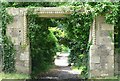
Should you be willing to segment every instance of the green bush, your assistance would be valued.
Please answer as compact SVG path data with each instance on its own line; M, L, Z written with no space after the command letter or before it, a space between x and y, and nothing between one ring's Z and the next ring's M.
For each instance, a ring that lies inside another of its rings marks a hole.
M6 3L2 3L1 10L0 14L2 19L2 39L3 51L2 49L3 53L2 55L3 57L2 61L3 59L3 64L2 62L3 66L3 71L6 73L10 73L15 71L15 61L14 57L16 52L15 51L14 46L10 38L10 37L7 36L6 33L7 24L11 23L13 21L13 17L7 13L6 8Z
M54 57L56 53L56 41L57 41L55 37L52 32L48 29L49 25L50 27L52 22L51 19L48 19L40 18L36 15L31 13L31 15L29 12L27 19L28 17L28 26L29 30L28 33L29 31L28 35L30 40L30 48L32 60L32 76L36 76L39 73L43 71L48 70L48 67L53 64L54 60Z
M53 35L56 40L57 50L59 52L68 52L68 48L69 49L67 45L66 44L65 37L66 39L65 35L66 37L66 34L64 30L62 29L64 28L59 28L59 24L60 25L57 21L58 25L58 27L52 27L48 29L52 32L51 33L55 34ZM65 42L64 43L64 41L65 41Z
M4 41L5 45L4 43L4 49L3 62L3 70L6 74L7 73L15 72L15 56L14 58L15 54L15 51L13 43L10 41L10 38L9 40L7 36L4 36Z
M83 78L87 77L88 72L87 68L88 70L88 55L89 55L87 50L88 44L89 34L89 30L91 26L93 18L92 13L88 12L90 13L78 12L81 7L77 7L77 6L74 8L73 9L74 12L72 14L62 21L63 26L67 33L68 40L71 40L67 42L69 42L69 45L68 45L71 50L69 57L69 63L73 63L74 65L75 66L79 68L84 66L85 67L82 71L82 76L84 76Z

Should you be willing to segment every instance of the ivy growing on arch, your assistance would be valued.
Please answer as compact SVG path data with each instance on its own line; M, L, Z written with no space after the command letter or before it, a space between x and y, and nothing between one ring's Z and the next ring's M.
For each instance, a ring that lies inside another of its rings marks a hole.
M89 73L87 73L88 67L87 69L88 63L87 65L88 59L88 52L87 48L89 47L88 44L89 29L92 22L92 18L93 20L94 16L103 15L106 17L106 22L110 23L115 25L115 32L117 33L115 39L116 46L118 49L120 42L119 43L120 36L119 38L120 30L119 32L120 27L119 23L120 15L119 16L120 8L120 3L115 3L107 2L109 3L101 2L100 3L94 2L96 3L92 2L94 3L75 3L71 5L74 5L73 12L72 14L65 19L61 20L63 21L62 23L64 28L67 33L68 36L67 36L69 44L68 43L69 48L71 48L70 62L74 62L75 66L82 68L79 66L82 66L83 70L83 75L87 77L86 75ZM31 29L35 29L33 28L35 25L36 30L37 28L39 29L34 31L38 31L40 28L44 26L40 26L36 25L34 17L35 18L37 18L36 15L32 15L32 16L29 22L32 22L28 25L31 26L30 29L31 33L32 31ZM84 13L79 12L81 8L81 7L87 10L83 12ZM33 40L38 41L38 40L33 39L35 35L34 34L36 33L32 33L33 35L32 37L31 35L32 42ZM3 28L7 27L6 26L6 22L7 21L3 20L4 21ZM45 34L42 33L42 37L47 36L47 34ZM20 6L18 5L23 3L21 3L18 4L14 4L18 7ZM28 5L26 6L32 5L28 3ZM46 29L47 31L47 27L45 27ZM25 3L26 4L25 2L23 5L23 7ZM37 4L36 2L35 6ZM48 33L50 31L46 32ZM37 51L34 49L33 49L33 50ZM47 22L46 20L44 21ZM3 19L5 19L4 17ZM47 24L49 23L45 23Z

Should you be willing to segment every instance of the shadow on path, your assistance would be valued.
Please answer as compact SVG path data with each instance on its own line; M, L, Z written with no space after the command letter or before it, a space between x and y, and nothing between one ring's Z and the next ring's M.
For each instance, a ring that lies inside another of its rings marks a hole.
M55 67L50 70L50 71L43 74L41 74L38 76L40 80L41 79L79 79L79 74L81 73L77 71L73 71L69 65L68 67L68 57L69 53L62 53L58 55L57 56L54 63L55 63Z

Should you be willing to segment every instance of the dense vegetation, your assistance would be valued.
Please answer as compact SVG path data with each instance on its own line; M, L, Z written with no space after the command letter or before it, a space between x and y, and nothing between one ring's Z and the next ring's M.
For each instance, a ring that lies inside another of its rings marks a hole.
M64 40L68 38L66 37L67 36L66 33L63 28L62 25L59 22L56 22L57 23L57 27L49 27L49 29L54 35L57 41L56 45L57 44L57 52L69 52L69 48L67 44L68 41ZM53 19L56 20L56 19ZM54 22L55 22L55 21Z
M29 29L28 34L30 41L30 46L32 61L32 75L35 75L41 72L45 71L52 65L54 61L54 57L56 53L57 49L57 40L52 31L49 30L49 27L54 27L55 25L55 24L53 21L52 23L52 19L40 18L36 15L38 14L32 14L32 12L30 11L28 11L28 17L27 15L28 21L28 27Z
M2 53L3 59L2 57L3 63L2 62L3 66L3 69L2 70L6 73L10 73L15 71L15 56L14 58L15 54L15 51L13 43L11 42L11 38L6 35L6 32L7 24L11 23L13 19L12 16L9 15L6 10L6 5L4 4L2 4L1 9L1 13L0 13L2 21L2 32L1 30L2 38L2 46L0 46L4 49L2 51L3 55Z
M64 20L61 21L64 21L60 23L63 25L63 26L65 30L66 33L67 31L67 37L69 41L66 42L69 42L68 46L71 50L71 52L69 58L69 62L74 64L75 67L78 67L78 69L82 69L83 70L82 72L83 76L86 76L87 78L88 71L87 73L88 69L89 68L87 68L89 64L88 63L88 49L87 51L88 46L89 30L92 23L92 20L93 18L91 13L87 13L87 14L83 12L84 13L78 12L81 8L82 7L74 7L76 8L72 8L74 9L74 13L69 16Z
M54 7L61 6L65 6L70 5L66 2L37 2L39 3L33 2L26 2L28 3L24 2L11 2L6 6L9 7L17 7L15 8L20 7Z

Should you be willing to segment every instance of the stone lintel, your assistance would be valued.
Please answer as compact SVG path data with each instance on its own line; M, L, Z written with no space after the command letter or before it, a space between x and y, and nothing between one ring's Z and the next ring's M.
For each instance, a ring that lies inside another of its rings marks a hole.
M40 18L41 17L45 17L49 18L53 17L57 18L56 17L62 18L60 17L65 17L67 15L71 14L72 10L71 12L70 7L37 7L33 8L29 8L34 10L33 12L34 14L38 14ZM16 8L10 7L8 8L7 9L8 13L15 16L16 15L24 15L24 13L27 13L28 9L28 8Z

